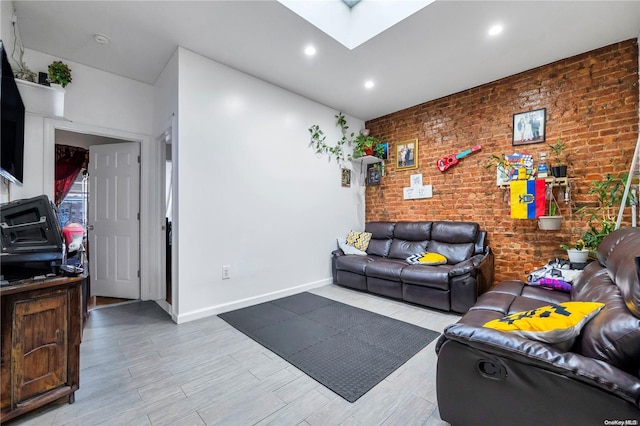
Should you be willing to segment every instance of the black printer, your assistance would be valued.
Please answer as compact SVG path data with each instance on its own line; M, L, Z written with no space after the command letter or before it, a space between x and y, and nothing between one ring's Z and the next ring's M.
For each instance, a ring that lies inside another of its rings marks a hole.
M64 263L65 248L55 206L45 194L36 197L0 204L0 224L1 240L0 273L3 282L18 280L46 274L58 274L60 266Z

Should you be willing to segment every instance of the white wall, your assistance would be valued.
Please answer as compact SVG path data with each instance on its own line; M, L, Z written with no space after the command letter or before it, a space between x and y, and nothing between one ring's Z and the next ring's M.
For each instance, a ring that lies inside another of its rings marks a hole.
M166 158L173 158L176 154L167 155L166 141L165 136L168 131L171 141L170 149L177 150L178 82L178 50L176 50L154 84L154 105L153 134L157 143L162 146L162 152L159 151L158 162L161 166L161 172L157 182L164 182L163 196L158 201L158 207L162 212L163 226L166 216L166 191L169 186L167 180ZM172 257L173 262L171 283L172 282L171 306L165 303L159 303L165 310L171 313L173 320L177 321L179 295L178 290L178 273L179 269L176 244L177 238L173 232ZM157 255L163 266L166 259L165 241L157 246ZM165 272L159 279L162 284L166 282ZM177 176L169 174L168 179L177 180ZM175 224L176 218L169 215L170 219Z
M7 57L10 57L14 41L13 30L11 22L11 17L13 13L13 2L4 0L0 2L0 38L5 44L5 49L7 49Z
M340 134L334 123L336 111L183 49L179 49L178 154L178 187L174 199L178 206L177 239L179 258L179 297L177 321L182 322L293 293L331 282L330 252L336 248L336 237L364 225L364 191L354 181L351 188L341 188L340 167L324 158L317 158L309 146L309 126L317 123L327 134L327 142L338 141ZM231 265L231 280L221 280L222 265ZM351 130L363 127L362 121L347 117Z

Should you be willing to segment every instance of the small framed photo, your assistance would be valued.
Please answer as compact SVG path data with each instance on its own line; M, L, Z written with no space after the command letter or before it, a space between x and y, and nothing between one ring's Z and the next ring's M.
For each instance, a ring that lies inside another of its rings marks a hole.
M342 168L341 171L341 183L342 187L350 187L351 185L351 169L346 168Z
M381 181L381 173L380 169L377 164L369 164L367 167L367 184L370 186L376 185L380 185Z
M513 115L513 128L512 145L515 146L539 143L546 141L546 108L519 113Z
M413 139L407 141L396 143L396 170L406 170L418 168L418 139Z
M422 174L414 174L410 176L410 187L422 187L423 185L423 178Z

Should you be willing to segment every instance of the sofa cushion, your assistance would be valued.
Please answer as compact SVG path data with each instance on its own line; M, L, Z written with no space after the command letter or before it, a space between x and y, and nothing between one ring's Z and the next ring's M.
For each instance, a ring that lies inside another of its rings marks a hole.
M392 281L400 281L401 270L408 265L404 262L390 259L380 259L367 265L365 273L366 273L367 277L372 277L384 279Z
M511 314L499 319L492 320L486 323L484 327L515 334L521 337L528 338L559 346L565 350L569 349L585 324L603 308L604 304L596 302L580 302L573 301L547 305L531 310L523 311Z
M460 222L438 221L433 223L431 229L431 239L434 240L456 244L459 243L471 243L475 244L479 230L479 224L472 222Z
M448 265L429 266L431 265L407 265L402 269L401 276L402 283L434 288L444 290L449 290L449 272L452 266Z
M365 231L371 233L372 237L366 250L368 254L377 256L388 257L395 226L395 222L369 222L365 227Z
M357 249L362 251L366 251L370 241L372 234L368 232L358 232L353 230L349 232L346 238L346 243L351 246L355 247Z
M449 264L455 264L470 258L474 253L475 243L453 243L443 242L435 240L430 240L427 246L427 251L439 253L447 258Z
M490 311L495 312L502 316L508 315L516 312L535 309L548 304L555 304L570 301L569 295L561 292L547 290L537 287L528 286L525 282L517 280L509 280L502 282L495 286L488 292L480 296L470 311Z
M415 254L425 252L428 242L429 241L410 241L394 238L391 243L388 255L389 258L401 259L405 259L410 256Z
M434 265L441 265L447 263L447 258L439 253L426 252L422 252L410 256L406 258L407 263L411 264Z
M615 238L611 238L610 246L615 244L616 250L610 253L606 260L606 266L610 277L619 289L622 297L627 307L633 315L640 318L640 263L636 264L639 260L640 252L640 229L636 228L625 228L623 231L616 234ZM635 262L629 262L629 253L633 253L635 257ZM609 245L608 240L603 242L605 246Z
M605 306L598 316L586 325L574 348L578 352L585 356L604 361L618 368L636 376L640 376L640 319L634 316L629 309L622 296L620 288L612 281L608 271L600 266L598 262L592 262L585 269L580 277L574 282L572 290L572 299L594 301L605 303Z
M367 256L347 255L343 255L345 256L340 256L335 260L336 264L336 269L360 274L364 276L365 268L369 263L373 262L373 258Z
M386 257L390 254L389 253L392 241L391 239L386 239L382 240L372 239L370 242L368 247L366 251L368 254L387 258Z
M394 234L395 222L368 222L365 227L365 231L371 233L373 239L381 240L384 239L389 239L393 238Z
M431 230L432 222L397 222L393 232L393 237L397 239L412 241L423 241L431 239Z

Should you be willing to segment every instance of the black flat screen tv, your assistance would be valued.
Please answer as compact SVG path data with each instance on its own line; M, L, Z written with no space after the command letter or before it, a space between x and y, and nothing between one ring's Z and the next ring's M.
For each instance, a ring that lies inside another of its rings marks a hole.
M23 181L24 161L24 138L25 108L6 54L4 43L0 39L0 47L2 64L1 71L1 83L0 102L1 106L0 117L1 122L0 141L0 176L1 176L18 185L22 185Z

